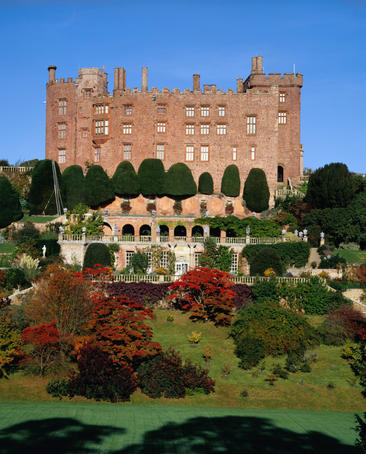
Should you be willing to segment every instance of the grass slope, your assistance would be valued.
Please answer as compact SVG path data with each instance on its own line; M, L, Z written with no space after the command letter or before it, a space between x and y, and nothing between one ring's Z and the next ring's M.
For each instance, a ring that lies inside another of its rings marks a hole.
M334 250L349 263L353 263L358 264L366 263L366 251L359 251L338 249L339 250Z

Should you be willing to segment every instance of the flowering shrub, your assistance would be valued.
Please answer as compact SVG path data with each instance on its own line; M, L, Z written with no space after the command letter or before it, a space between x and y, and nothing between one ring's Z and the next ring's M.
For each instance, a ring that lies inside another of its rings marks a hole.
M175 201L175 202L173 206L174 213L177 215L181 215L182 213L182 202L180 201Z
M199 333L194 331L193 330L191 334L187 336L190 343L193 344L198 344L200 342L201 338L201 333Z
M25 278L29 281L30 281L36 277L38 273L39 259L34 259L30 256L26 254L22 254L19 258L17 262L18 267L24 272Z
M264 276L269 277L276 276L276 273L274 269L272 268L267 268L264 272Z
M231 202L228 202L225 207L225 214L228 215L232 215L234 211L234 207Z
M122 213L124 214L128 214L131 210L132 208L129 200L124 200L121 204Z
M366 318L362 313L356 310L351 306L341 306L336 309L326 314L322 327L324 343L330 345L342 345L348 339L355 341L366 340Z
M152 211L156 211L156 206L155 202L148 202L147 207L147 211L151 213Z
M146 306L152 306L165 298L168 292L170 284L168 283L154 284L156 283L142 282L131 283L121 282L111 283L108 287L108 293L112 296L124 295L126 297L132 300L134 300Z

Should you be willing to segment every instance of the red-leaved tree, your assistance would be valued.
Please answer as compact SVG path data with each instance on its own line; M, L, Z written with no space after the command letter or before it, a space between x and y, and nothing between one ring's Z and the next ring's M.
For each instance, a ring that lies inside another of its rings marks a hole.
M215 269L196 267L195 269L186 273L178 280L170 286L171 294L169 298L173 301L175 306L180 309L190 311L192 320L208 320L212 321L217 325L221 325L225 326L230 325L232 317L233 303L235 293L231 287L233 286L232 277L229 273Z

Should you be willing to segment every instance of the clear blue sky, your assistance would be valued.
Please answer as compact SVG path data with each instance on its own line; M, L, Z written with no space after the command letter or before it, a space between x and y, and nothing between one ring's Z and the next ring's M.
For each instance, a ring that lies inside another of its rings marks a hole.
M235 88L235 79L249 75L251 55L263 55L265 72L292 72L294 62L297 72L303 73L301 139L304 147L304 166L316 168L330 162L345 162L352 171L366 172L365 132L366 128L366 2L362 0L265 0L258 2L239 0L106 0L96 2L91 0L37 1L0 0L0 20L2 109L0 110L2 139L0 157L12 162L44 157L45 115L45 84L48 77L47 66L57 65L57 77L76 77L79 67L105 67L109 75L109 90L113 89L113 70L115 66L125 66L127 73L127 85L131 87L141 86L141 66L149 66L149 86L191 88L193 73L201 73L201 83L215 83L219 89Z

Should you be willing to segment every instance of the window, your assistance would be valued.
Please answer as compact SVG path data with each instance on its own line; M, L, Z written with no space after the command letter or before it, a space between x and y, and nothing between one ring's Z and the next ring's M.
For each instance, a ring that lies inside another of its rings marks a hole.
M237 159L237 149L238 148L234 147L232 149L232 158L235 162Z
M252 135L256 134L256 117L254 116L248 116L247 119L247 133L248 135Z
M255 147L251 147L251 160L255 160Z
M194 135L194 125L192 124L187 124L186 127L186 135Z
M66 161L66 151L65 149L61 149L59 150L58 151L58 163L65 163Z
M59 123L58 126L58 138L61 139L65 139L66 137L66 124L64 123Z
M194 265L195 267L199 266L199 259L202 253L203 252L195 252L194 257Z
M95 162L99 162L100 160L101 153L101 149L99 148L95 148L94 151L94 160Z
M123 124L123 126L122 130L123 134L132 134L132 124L130 123L125 123L127 124Z
M285 112L279 112L278 115L278 123L281 124L286 124L287 122L287 113Z
M65 115L66 113L66 109L67 103L66 99L60 99L58 102L58 114L61 115Z
M201 135L207 135L209 134L210 126L209 124L201 124Z
M194 159L194 147L190 145L187 145L186 148L186 161L193 161Z
M162 114L166 114L166 105L164 104L158 104L157 107L157 113Z
M204 117L208 117L210 113L210 109L209 106L201 106L200 112L201 110L201 116Z
M209 159L209 147L206 145L201 145L201 161L208 161Z
M125 259L126 257L125 263L126 267L130 265L131 263L132 256L134 255L134 251L126 251L126 254Z
M166 123L164 122L158 122L157 125L157 132L160 133L165 133L166 131Z
M217 127L217 135L225 135L226 133L226 124L218 124Z
M279 98L280 103L285 103L286 99L286 94L284 93L280 93Z
M194 115L194 107L188 106L187 105L185 109L186 111L186 117L193 117Z
M123 144L123 159L126 160L131 160L132 154L132 144Z
M157 144L156 153L156 158L162 160L164 160L165 154L165 144Z
M230 267L230 273L233 274L237 274L238 272L238 255L237 253L233 253Z
M95 104L94 107L94 113L98 115L103 114L108 114L109 110L109 106L108 105L100 104Z
M91 96L92 90L90 89L85 89L84 92L85 98L90 98Z
M108 135L108 120L97 120L99 121L95 121L95 135Z
M88 132L85 128L82 132L82 136L83 138L88 137Z
M132 106L131 104L128 104L124 105L124 115L132 115Z
M225 106L219 106L218 109L218 113L220 117L224 117L225 115Z
M163 250L160 262L160 267L167 269L168 267L168 252Z

